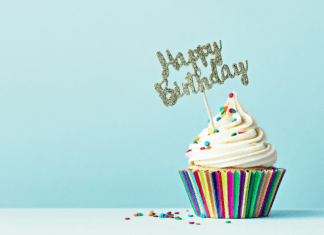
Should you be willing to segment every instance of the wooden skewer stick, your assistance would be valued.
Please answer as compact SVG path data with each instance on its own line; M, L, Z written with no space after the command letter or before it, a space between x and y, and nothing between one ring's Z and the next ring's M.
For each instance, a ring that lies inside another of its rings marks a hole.
M213 129L215 129L215 128L212 115L211 114L207 99L206 94L205 96L205 92L202 92L205 104L209 118Z

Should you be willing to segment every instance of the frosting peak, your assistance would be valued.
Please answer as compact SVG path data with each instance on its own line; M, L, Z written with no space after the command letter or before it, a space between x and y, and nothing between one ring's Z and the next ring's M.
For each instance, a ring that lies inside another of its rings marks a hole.
M194 143L189 145L189 149L185 156L189 158L189 164L220 168L231 167L241 167L272 166L276 161L277 157L277 153L274 147L270 144L266 143L267 139L267 134L261 128L257 127L257 121L246 109L240 102L234 90L230 95L224 106L220 108L220 113L213 118L215 128L214 130L209 122L208 128L204 129L195 140Z

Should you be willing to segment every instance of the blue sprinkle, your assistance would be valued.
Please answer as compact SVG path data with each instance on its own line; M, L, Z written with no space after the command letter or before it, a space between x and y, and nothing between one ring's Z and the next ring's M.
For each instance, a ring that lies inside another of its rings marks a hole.
M217 117L216 120L217 121L221 120L221 117Z
M220 131L216 129L215 128L214 132L217 133Z
M234 109L230 110L233 112L231 113L236 113L236 110Z
M193 217L193 215L188 215L188 217Z
M234 122L238 120L236 118L231 121Z
M161 213L159 217L162 218L167 218L169 216L165 215L167 214Z
M210 119L208 119L208 124L210 121Z
M209 140L208 142L207 140L204 144L206 145L204 146L209 146L210 144Z
M202 218L207 218L207 215L204 213L203 213L199 216Z

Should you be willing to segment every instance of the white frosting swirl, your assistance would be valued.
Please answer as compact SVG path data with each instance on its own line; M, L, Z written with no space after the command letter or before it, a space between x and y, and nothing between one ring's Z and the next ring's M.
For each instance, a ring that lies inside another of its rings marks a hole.
M210 122L208 128L204 129L198 136L199 140L189 145L189 149L185 156L189 158L189 164L220 168L229 167L242 167L271 166L277 161L277 153L275 149L271 144L267 143L267 136L264 130L258 127L255 119L239 101L235 92L233 91L233 97L228 99L224 106L227 111L222 115L221 113L213 118L215 128L220 132L212 133L213 130ZM205 142L208 140L210 148L206 149ZM231 114L230 109L235 109ZM223 117L218 121L216 119L220 117ZM200 149L205 146L205 149Z

